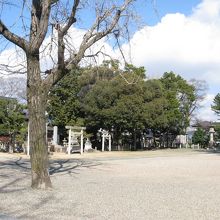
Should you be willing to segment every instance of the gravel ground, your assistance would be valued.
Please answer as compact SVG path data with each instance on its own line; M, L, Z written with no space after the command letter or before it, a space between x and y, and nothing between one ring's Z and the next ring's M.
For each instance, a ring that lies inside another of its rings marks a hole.
M53 190L44 191L32 190L30 187L30 165L27 159L16 156L4 157L0 153L0 219L9 220L21 219L46 220L82 220L92 219L97 220L143 220L155 220L159 219L168 220L177 220L181 219L188 220L216 220L220 220L220 154L197 153L184 154L174 154L163 156L163 153L159 152L150 157L145 157L101 158L69 158L60 159L56 158L51 161L51 178L54 186Z

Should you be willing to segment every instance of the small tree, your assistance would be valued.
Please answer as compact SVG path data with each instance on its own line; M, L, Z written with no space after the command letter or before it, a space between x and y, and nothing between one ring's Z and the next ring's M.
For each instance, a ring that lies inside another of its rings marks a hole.
M213 105L211 107L214 112L218 115L220 115L220 93L218 93L215 97L213 101Z
M16 136L20 133L21 133L24 128L25 130L26 125L24 111L24 105L19 104L16 99L10 98L5 98L1 97L0 100L0 134L5 135L9 135L10 139L10 143L9 144L10 148L10 152L13 152L14 145L16 140Z
M206 133L206 131L199 127L194 133L192 139L192 143L194 144L198 144L203 147L205 147L208 143L208 137Z

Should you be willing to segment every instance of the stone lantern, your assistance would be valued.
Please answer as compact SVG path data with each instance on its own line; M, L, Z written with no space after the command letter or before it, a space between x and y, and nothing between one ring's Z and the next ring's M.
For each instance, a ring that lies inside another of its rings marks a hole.
M209 145L212 147L214 143L214 134L215 132L214 127L210 127L209 132L210 136Z

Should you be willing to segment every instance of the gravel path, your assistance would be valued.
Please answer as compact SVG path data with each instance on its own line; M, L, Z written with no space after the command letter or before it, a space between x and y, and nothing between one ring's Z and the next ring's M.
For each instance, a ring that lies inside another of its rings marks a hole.
M163 157L158 156L142 158L118 158L114 160L106 158L98 159L55 159L51 164L51 178L55 189L48 191L39 191L30 189L30 165L28 160L16 157L6 158L0 157L0 219L9 220L21 219L46 220L85 220L89 219L96 220L143 220L155 220L159 219L164 220L177 220L181 219L186 220L220 220L220 154L216 154L197 153L190 155L175 155Z

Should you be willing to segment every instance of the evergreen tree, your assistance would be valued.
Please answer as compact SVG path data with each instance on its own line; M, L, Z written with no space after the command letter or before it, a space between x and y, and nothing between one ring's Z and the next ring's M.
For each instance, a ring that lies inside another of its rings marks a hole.
M213 101L213 105L211 107L214 112L218 115L220 115L220 93L218 93L215 97Z
M192 139L192 143L194 144L198 144L203 147L207 146L208 142L208 134L207 136L206 131L199 127L194 133Z

